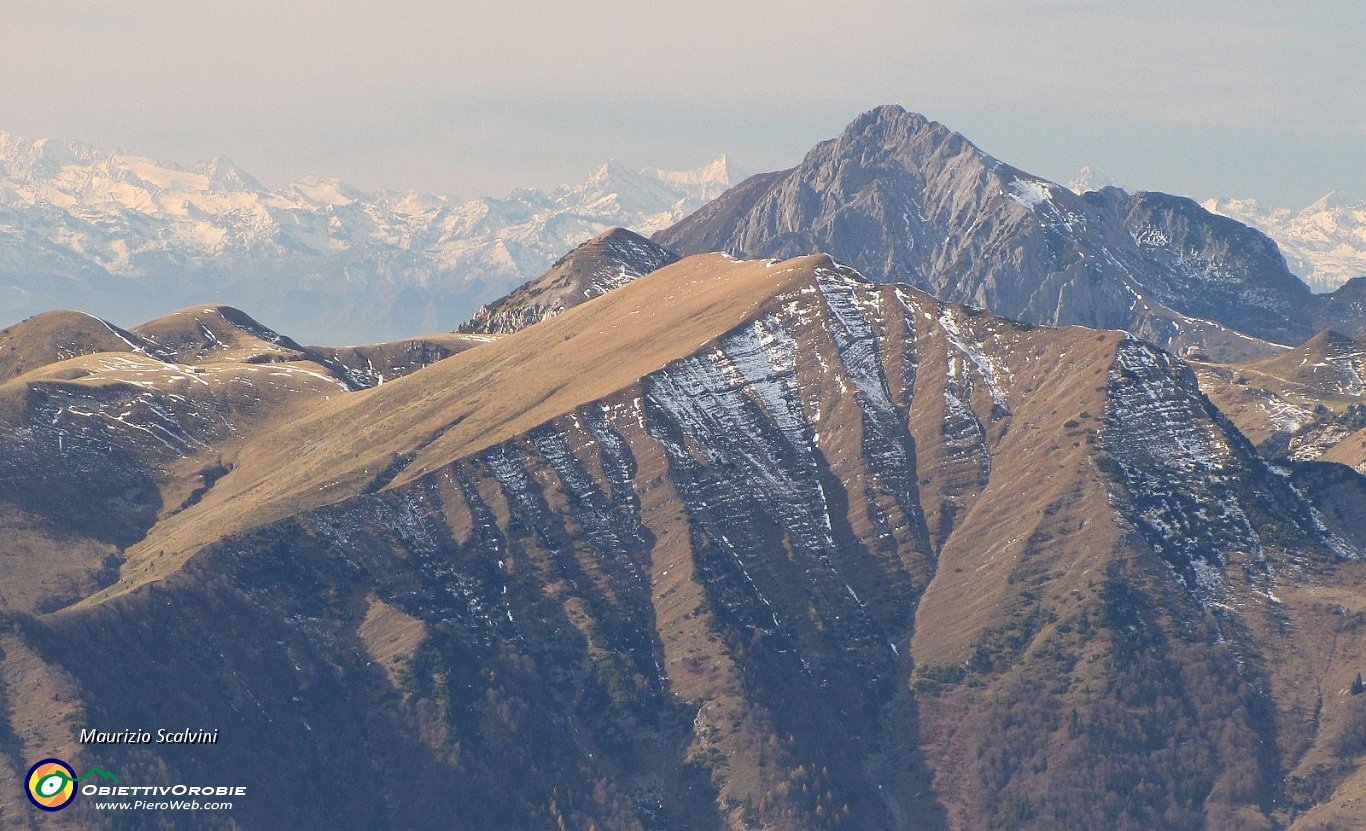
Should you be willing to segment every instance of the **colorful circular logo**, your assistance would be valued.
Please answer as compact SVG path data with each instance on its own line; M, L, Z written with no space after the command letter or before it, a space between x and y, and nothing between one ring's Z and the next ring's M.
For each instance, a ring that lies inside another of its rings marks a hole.
M75 797L76 792L74 771L64 760L50 758L40 761L31 767L26 778L28 799L37 807L46 811L58 811L68 806Z

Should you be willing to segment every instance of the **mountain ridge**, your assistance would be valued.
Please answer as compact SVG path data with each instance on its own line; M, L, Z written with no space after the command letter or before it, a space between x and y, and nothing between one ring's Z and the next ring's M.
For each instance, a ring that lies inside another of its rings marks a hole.
M43 314L0 333L0 729L0 775L21 778L28 759L57 756L84 770L98 763L136 783L207 781L227 770L249 791L230 819L244 827L653 831L1062 829L1284 831L1355 827L1366 782L1366 695L1357 695L1366 647L1366 477L1349 466L1365 446L1363 333L1326 333L1279 347L1218 323L1233 308L1264 334L1318 324L1266 237L1180 197L1105 189L1079 196L998 162L946 128L898 108L878 108L809 153L800 167L742 181L681 225L694 239L805 251L827 234L879 269L905 268L901 282L822 253L740 259L722 250L683 257L621 229L578 247L487 312L508 334L451 334L350 348L307 347L228 304L194 305L126 329L76 313ZM80 727L213 725L223 738L209 747L84 746ZM121 824L82 798L61 817L88 828ZM983 308L1000 305L1094 324L1038 325ZM1348 322L1363 279L1323 301ZM355 199L341 188L313 183L316 198ZM31 820L0 802L0 828ZM610 186L617 207L641 195ZM225 187L244 186L223 161ZM203 824L188 811L170 827Z
M630 281L679 260L676 254L627 229L618 226L578 246L558 260L543 274L501 298L479 308L471 319L460 327L461 332L492 334L509 333L549 318L573 306L620 287Z
M569 248L613 226L632 226L648 232L676 220L721 191L729 182L724 156L693 171L627 170L611 162L592 172L584 182L544 191L524 187L504 197L458 201L418 193L366 192L334 179L304 178L271 190L224 157L186 168L126 153L106 153L76 142L30 141L0 132L0 298L0 317L15 320L54 308L77 306L100 316L124 320L150 317L173 305L188 306L205 297L252 308L271 305L279 322L304 340L325 341L344 330L359 341L378 341L454 328L479 306L540 273Z
M1300 209L1264 207L1255 200L1226 197L1203 200L1201 204L1209 211L1228 216L1260 230L1277 241L1291 267L1317 293L1332 293L1353 278L1366 276L1366 202L1353 202L1337 192L1331 192Z
M1 669L65 684L56 706L40 684L17 685L10 716L92 705L119 725L160 717L226 726L213 760L236 768L266 735L283 752L269 773L242 763L246 784L266 802L242 805L244 822L270 815L297 827L544 827L661 828L1004 827L1024 816L1058 827L1272 828L1302 809L1351 810L1330 796L1361 767L1335 748L1354 716L1350 699L1316 695L1349 677L1363 636L1343 625L1331 655L1312 636L1330 615L1314 593L1361 583L1360 554L1337 529L1348 514L1322 511L1246 442L1202 393L1188 364L1123 332L1034 326L938 300L909 286L871 282L825 255L746 263L713 253L679 261L551 318L382 386L325 399L247 443L209 490L129 549L119 583L63 610L0 627ZM277 801L286 781L315 768L323 746L349 773L321 784L324 808ZM428 801L373 800L427 775L443 784ZM192 674L198 694L167 701L171 673ZM82 751L57 726L40 740L80 761ZM384 766L403 757L427 772L387 778ZM204 764L189 756L156 759L177 773ZM192 643L213 660L170 661ZM118 747L106 763L140 770ZM1143 800L1126 800L1138 778L1149 783ZM474 798L496 781L500 800Z

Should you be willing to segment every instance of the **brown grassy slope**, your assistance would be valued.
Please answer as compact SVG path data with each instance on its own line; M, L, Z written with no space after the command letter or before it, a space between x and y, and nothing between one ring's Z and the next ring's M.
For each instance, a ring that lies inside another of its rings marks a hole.
M1270 455L1300 461L1336 461L1366 474L1366 341L1332 332L1323 332L1301 345L1272 358L1236 364L1194 362L1203 389L1246 435Z
M304 352L301 346L254 320L243 312L230 306L212 304L179 310L132 327L133 332L164 349L177 363L192 364L208 361L261 361L296 358Z
M1018 402L1005 425L997 418L990 446L991 471L971 488L952 492L953 480L926 489L928 500L943 494L940 524L946 529L936 574L918 610L918 618L934 624L917 627L915 650L919 662L934 665L960 664L970 659L986 628L1019 603L1019 593L1046 581L1062 594L1087 583L1088 574L1103 569L1121 534L1106 503L1106 486L1095 467L1095 438L1106 403L1105 380L1120 333L1070 328L1017 334L1007 354L1011 399ZM942 396L918 396L925 406L911 411L928 440L917 443L923 469L943 468L962 462L962 451L948 443L932 426L943 418ZM937 386L946 360L928 361L920 382ZM944 347L942 338L930 338L921 353L931 355ZM990 399L977 404L989 412Z
M444 333L392 342L344 347L308 347L268 328L238 309L221 305L205 305L180 310L134 327L136 333L157 345L176 362L190 364L205 362L312 362L319 365L322 371L355 388L369 387L410 373L437 361L487 342L490 337Z
M30 627L35 651L77 677L81 699L121 724L169 712L188 721L232 723L240 743L213 751L236 764L268 740L283 760L270 777L247 771L253 791L275 800L325 752L371 783L361 804L350 780L319 784L325 814L287 815L293 827L380 826L387 811L413 810L376 762L405 752L444 787L450 813L388 818L403 827L633 828L662 811L660 826L789 829L833 827L1262 829L1349 783L1359 761L1338 753L1346 711L1317 720L1315 691L1343 673L1361 650L1345 638L1340 656L1320 661L1323 624L1291 589L1333 586L1343 577L1291 491L1208 407L1183 364L1117 333L1028 327L941 304L903 287L869 285L820 257L773 265L712 259L686 262L543 325L311 414L243 446L238 467L196 505L162 523L199 549L186 563L148 549L175 537L154 532L124 577L167 576L46 617ZM1321 749L1342 760L1326 771L1312 760ZM1281 783L1305 759L1304 784ZM500 800L467 800L496 787Z
M35 826L37 813L24 797L21 784L29 766L41 758L73 759L80 748L72 725L84 722L87 716L78 681L49 660L45 661L6 620L0 619L0 772L7 774L16 785L0 801L0 829L7 831L27 831ZM77 812L69 810L43 817L43 826L61 829L86 829L93 825L90 816L67 816Z
M54 311L35 316L0 332L0 383L46 365L78 356L101 352L131 352L151 346L140 337L90 315L73 311Z
M232 454L246 438L276 418L290 418L296 407L345 393L343 385L312 362L249 364L229 360L192 367L167 363L137 352L101 352L75 357L32 370L0 386L0 523L8 543L0 548L0 567L7 577L0 591L0 607L41 611L80 599L112 580L125 550L162 517L172 515L201 497L230 466Z
M1244 364L1248 370L1283 380L1306 393L1325 398L1332 397L1359 398L1363 393L1363 384L1366 380L1361 377L1360 368L1366 361L1366 339L1354 338L1332 331L1324 331L1299 346L1273 357Z
M1287 769L1291 811L1288 827L1302 831L1310 829L1348 829L1358 827L1366 797L1366 695L1352 695L1351 688L1356 675L1366 671L1366 564L1358 562L1336 568L1329 579L1286 588L1279 597L1287 604L1296 632L1288 648L1275 653L1284 668L1300 671L1276 673L1283 685L1297 684L1303 699L1304 714L1319 729L1305 741Z
M313 349L299 345L231 307L208 304L168 314L127 331L88 315L66 311L42 314L0 333L0 442L7 458L0 462L0 525L10 542L0 550L0 562L11 577L0 591L0 607L43 611L78 599L108 583L123 558L123 549L140 538L151 524L198 501L233 464L232 457L243 441L277 418L293 419L296 407L395 378L490 340L480 336L445 334L369 346Z
M252 443L237 459L237 467L198 505L166 521L133 550L117 591L167 575L206 542L368 489L400 483L517 434L576 407L621 389L735 326L781 289L809 277L814 266L830 262L823 256L806 257L777 266L761 262L735 262L720 255L700 255L666 268L537 326L499 340L495 347L462 353L406 378L326 404Z

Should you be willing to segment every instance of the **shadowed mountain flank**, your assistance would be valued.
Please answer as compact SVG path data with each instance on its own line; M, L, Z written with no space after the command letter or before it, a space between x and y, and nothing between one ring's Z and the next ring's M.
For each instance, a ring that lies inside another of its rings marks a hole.
M1271 463L1202 392L1190 364L1120 331L1030 325L936 299L908 285L873 282L826 255L749 262L714 253L684 258L525 328L365 390L321 392L242 439L204 493L124 547L114 582L49 615L9 614L0 624L12 755L44 748L86 761L66 721L33 728L55 708L115 724L219 724L226 738L208 754L101 747L101 765L130 777L152 769L192 779L219 764L241 772L254 798L236 809L235 822L296 827L711 829L1090 827L1199 829L1284 827L1300 811L1343 814L1360 775L1355 697L1320 692L1347 688L1364 647L1360 537L1349 529L1362 492ZM266 741L279 755L268 771L248 762ZM307 780L318 805L289 798Z

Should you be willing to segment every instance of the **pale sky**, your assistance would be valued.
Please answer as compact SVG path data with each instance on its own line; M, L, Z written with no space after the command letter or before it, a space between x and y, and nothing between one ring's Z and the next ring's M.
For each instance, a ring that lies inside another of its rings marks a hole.
M1101 168L1132 189L1159 189L1195 196L1253 196L1269 204L1299 207L1331 189L1366 200L1366 3L1361 0L1147 0L839 0L636 0L365 1L361 0L6 0L0 14L0 129L26 136L70 138L186 164L225 154L271 186L305 175L335 175L362 187L476 196L576 180L609 157L629 166L692 167L724 151L743 174L788 166L863 110L897 102L945 123L1005 162L1065 183L1085 163Z

